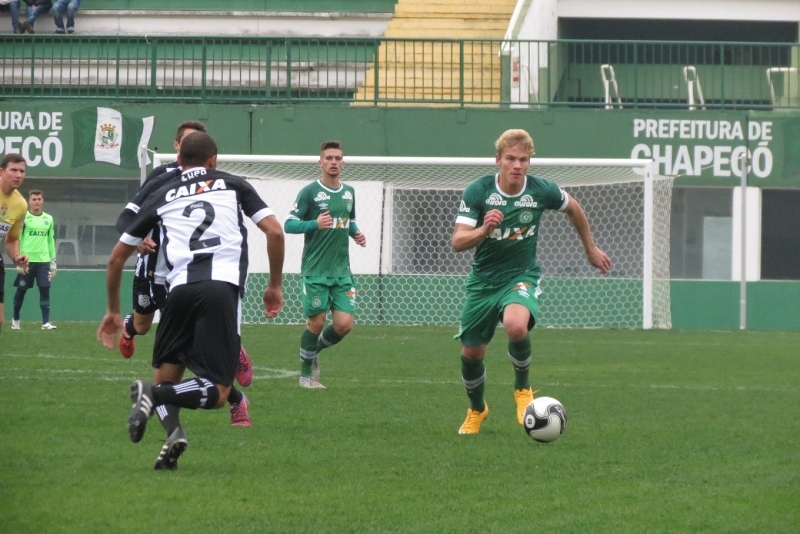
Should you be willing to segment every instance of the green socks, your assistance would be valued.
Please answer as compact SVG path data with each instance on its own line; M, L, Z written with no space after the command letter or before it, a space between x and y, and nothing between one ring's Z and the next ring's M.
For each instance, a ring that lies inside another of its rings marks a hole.
M312 376L312 365L317 356L317 335L316 335L307 329L305 329L301 337L300 346L301 372L301 376Z
M301 369L301 376L311 376L313 363L319 352L340 342L344 338L336 333L332 324L323 330L321 334L317 335L306 329L304 331L301 337L300 347Z
M337 334L332 324L329 324L322 332L317 339L316 347L316 351L318 352L326 348L328 348L340 342L344 338Z
M515 375L515 390L526 389L530 389L529 370L531 359L531 346L529 337L527 336L522 339L517 341L513 341L509 340L508 345L508 355L514 367Z
M486 373L483 360L470 359L461 355L462 369L462 380L473 410L483 412L485 408L484 395Z

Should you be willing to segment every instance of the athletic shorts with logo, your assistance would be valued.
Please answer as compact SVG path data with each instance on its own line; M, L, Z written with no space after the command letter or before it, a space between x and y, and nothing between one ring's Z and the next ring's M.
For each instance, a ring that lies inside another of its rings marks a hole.
M538 320L539 310L539 302L538 298L541 293L539 285L540 275L531 273L524 273L516 277L512 281L502 285L490 285L471 274L468 278L465 286L466 296L462 311L460 329L454 339L461 339L463 346L475 347L487 344L491 341L498 323L502 318L502 314L505 307L511 304L520 304L526 307L532 316L528 325L529 331Z
M51 287L50 272L50 262L30 262L28 265L28 273L24 275L18 273L13 285L16 287L20 287L28 289L33 288L34 282L41 288L47 288Z
M153 368L166 363L183 365L199 377L205 378L216 384L232 385L239 364L241 304L239 289L236 285L222 281L206 280L176 286L170 292L162 313L154 344Z
M303 277L303 292L302 296L303 312L306 317L311 317L333 310L344 312L355 316L356 304L356 286L351 276L345 277Z
M152 314L164 307L167 295L167 291L164 285L155 283L151 278L135 276L133 284L133 310L142 315L147 315Z

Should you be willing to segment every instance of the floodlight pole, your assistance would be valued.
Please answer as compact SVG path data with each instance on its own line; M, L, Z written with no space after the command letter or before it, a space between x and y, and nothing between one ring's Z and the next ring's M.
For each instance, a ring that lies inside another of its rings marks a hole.
M740 205L741 215L741 234L740 239L741 245L740 288L740 329L745 331L747 320L747 256L746 252L747 218L747 186L748 164L748 156L746 151L740 158L741 198Z

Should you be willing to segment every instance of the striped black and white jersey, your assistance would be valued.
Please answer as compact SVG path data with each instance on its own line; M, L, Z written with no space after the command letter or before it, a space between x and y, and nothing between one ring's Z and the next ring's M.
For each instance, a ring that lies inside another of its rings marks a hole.
M172 180L178 180L180 176L180 168L177 161L156 167L146 178L136 195L127 205L118 218L116 225L117 230L122 234L135 217L150 194ZM147 278L163 285L166 277L166 268L162 258L158 254L158 248L160 244L160 229L156 226L148 236L152 238L156 244L156 251L146 255L138 254L135 272L135 278Z
M161 253L168 268L167 285L170 289L182 284L210 280L224 281L238 286L243 295L246 282L248 262L247 232L241 212L256 223L273 213L250 184L242 178L216 170L195 167L183 171L179 181L170 181L149 196L132 222L121 236L120 242L137 247L155 223L161 225Z

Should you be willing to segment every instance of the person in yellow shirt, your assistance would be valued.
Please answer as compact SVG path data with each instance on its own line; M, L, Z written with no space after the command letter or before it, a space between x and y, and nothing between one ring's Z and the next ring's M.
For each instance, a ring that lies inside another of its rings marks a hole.
M19 239L27 209L27 204L23 196L17 191L24 181L26 169L26 161L19 153L10 153L5 155L0 163L0 241L6 241L6 251L16 267L28 268L28 257L20 253L20 243ZM5 267L2 255L0 255L0 332L4 321L4 307Z

